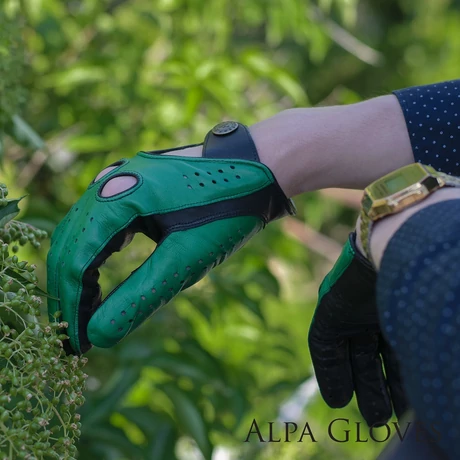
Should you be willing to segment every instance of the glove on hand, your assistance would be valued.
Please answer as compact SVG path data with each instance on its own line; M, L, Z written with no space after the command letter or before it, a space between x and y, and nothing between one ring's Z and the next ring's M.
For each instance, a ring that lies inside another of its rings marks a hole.
M360 411L369 426L385 424L392 415L392 402L398 419L408 407L401 383L398 361L380 331L376 299L376 273L370 263L357 249L355 245L356 234L352 233L334 267L321 284L319 291L319 299L309 333L309 344L311 356L322 397L331 408L339 408L348 405L355 391ZM385 376L382 369L382 357L385 368Z
M246 127L235 122L225 122L215 127L207 136L204 142L202 158L161 155L175 149L139 153L132 159L124 159L114 164L116 168L91 184L53 233L48 259L48 292L59 300L49 300L49 315L62 310L62 320L68 322L67 334L70 342L65 344L67 351L80 354L86 352L93 344L100 347L111 347L136 328L159 308L169 302L176 294L194 284L241 247L270 221L295 212L293 204L284 194L268 167L260 163L256 148ZM141 232L157 242L157 247L149 258L101 302L98 269L110 255L126 246L137 232ZM102 197L101 190L112 178L129 175L138 181L132 188L110 197Z

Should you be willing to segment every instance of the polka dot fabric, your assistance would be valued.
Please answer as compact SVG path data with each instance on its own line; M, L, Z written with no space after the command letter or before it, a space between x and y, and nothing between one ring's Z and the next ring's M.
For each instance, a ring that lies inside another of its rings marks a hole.
M441 83L398 90L394 92L400 103L404 114L414 155L416 161L432 166L438 170L453 175L460 176L460 79Z
M400 360L404 386L411 406L427 428L434 424L440 434L439 445L451 459L460 459L460 286L460 200L451 200L427 207L410 218L393 236L384 254L377 282L377 299L382 330Z

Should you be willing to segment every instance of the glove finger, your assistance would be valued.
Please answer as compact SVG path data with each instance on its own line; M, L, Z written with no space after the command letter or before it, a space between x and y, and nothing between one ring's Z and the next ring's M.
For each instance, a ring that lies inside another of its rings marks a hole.
M53 233L47 261L48 275L48 292L56 299L48 299L48 311L51 318L57 310L62 312L62 320L68 323L65 332L70 338L63 344L68 353L82 353L91 348L86 336L86 327L90 317L100 302L100 291L97 281L99 274L97 269L111 253L118 250L128 242L133 231L127 228L139 210L131 206L118 207L115 201L101 203L98 196L99 187L108 180L110 175L123 168L128 161L120 160L109 174L98 181L94 181L80 199L71 209ZM141 184L140 182L131 189L136 191ZM87 280L83 287L83 278Z
M384 424L391 418L392 412L391 403L383 371L381 359L379 353L379 341L378 334L368 334L351 339L350 346L354 385L359 409L363 417L369 426L379 426Z
M349 356L349 344L348 340L331 336L324 332L324 328L320 320L314 319L311 326L308 339L311 357L315 372L316 377L321 394L325 402L332 408L340 408L346 406L352 398L354 390L351 366Z
M262 221L255 217L237 217L212 222L189 230L173 232L159 243L152 255L105 299L89 321L87 331L89 342L100 347L112 347L139 326L158 309L167 303L180 291L194 284L213 268L222 262L262 228Z
M386 377L392 400L393 406L396 415L399 420L409 408L409 404L403 388L402 380L399 363L393 350L381 334L379 338L380 346L380 351L384 364Z

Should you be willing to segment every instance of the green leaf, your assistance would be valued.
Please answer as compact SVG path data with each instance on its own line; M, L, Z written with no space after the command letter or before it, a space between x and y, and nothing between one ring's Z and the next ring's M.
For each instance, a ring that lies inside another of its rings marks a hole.
M129 407L122 408L118 411L131 422L135 424L145 435L149 441L149 445L147 449L149 454L146 458L176 460L175 447L177 436L177 431L171 418L165 415L156 413L146 407Z
M142 448L133 444L127 437L125 433L119 428L115 427L108 423L98 424L97 429L85 431L85 437L89 438L93 438L92 440L98 443L107 443L110 447L115 448L121 453L131 460L140 460L146 458L145 453Z
M175 355L164 352L153 357L149 362L149 364L168 372L174 375L188 377L195 381L203 383L212 379L212 376L206 374L199 366L197 362L194 362L181 354Z
M174 404L177 419L185 432L191 436L196 442L206 460L211 460L213 448L209 439L208 432L205 422L198 408L187 395L172 384L162 385L164 391Z
M11 120L11 123L7 132L17 143L26 147L34 149L41 149L45 147L45 143L42 139L27 122L17 115L14 115Z
M107 420L112 412L118 409L117 407L128 392L138 380L140 375L140 369L132 367L124 367L119 369L113 376L110 383L107 384L104 388L104 393L94 404L95 409L85 415L85 423L84 427L89 430L93 429L95 424L102 420Z
M31 282L27 277L7 267L4 271L6 275L10 276L12 278L17 282L21 284L26 284ZM54 297L50 295L37 286L35 286L34 291L40 296L42 296L50 299L59 301L59 298Z
M8 204L4 207L0 209L0 227L3 227L10 221L18 214L20 210L18 206L18 203L25 197L23 196L22 198L16 199L8 200Z
M103 81L107 78L107 71L102 67L87 65L78 65L78 66L60 71L54 73L46 76L43 80L43 87L66 87L72 89L81 86L81 85L95 83Z
M0 132L0 168L2 167L4 154L4 145L3 134L4 133Z
M162 426L156 431L155 436L150 439L147 458L154 459L160 459L177 460L175 452L175 447L176 443L177 435L175 428L171 425Z

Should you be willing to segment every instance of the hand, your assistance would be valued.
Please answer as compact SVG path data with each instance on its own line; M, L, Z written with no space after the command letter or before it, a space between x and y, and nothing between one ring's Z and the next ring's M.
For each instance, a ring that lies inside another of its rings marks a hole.
M384 424L392 415L392 401L396 416L401 417L408 407L401 383L398 364L395 356L381 334L376 303L376 273L366 258L357 250L355 242L356 234L352 233L333 269L326 277L320 287L318 303L309 333L309 347L319 387L323 398L330 407L339 408L347 405L355 392L360 411L369 426ZM386 378L382 368L382 360L385 367Z
M94 181L56 229L52 237L48 261L48 292L59 300L49 300L49 312L51 316L58 310L62 311L62 320L68 323L67 333L70 342L66 344L68 352L84 353L93 345L110 348L135 329L159 308L169 302L176 294L194 284L241 247L270 221L294 213L293 204L284 194L268 167L260 163L256 148L246 127L230 121L214 128L205 139L202 158L161 154L178 153L178 149L154 152L140 152L133 158L115 163L108 173ZM124 248L136 232L142 232L157 242L157 247L148 259L102 301L98 278L98 269L111 254ZM129 188L113 195L113 183L121 177Z

